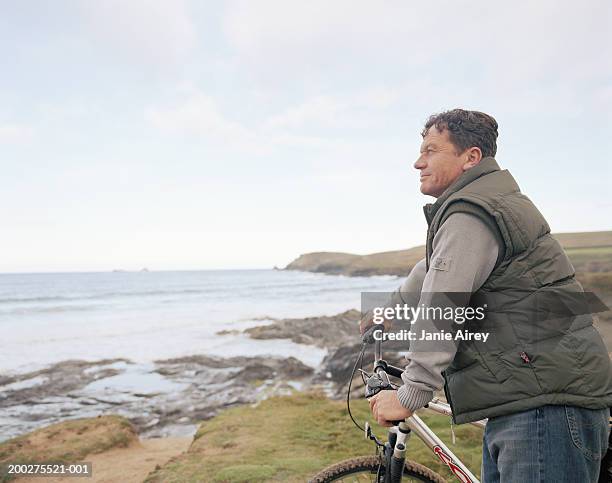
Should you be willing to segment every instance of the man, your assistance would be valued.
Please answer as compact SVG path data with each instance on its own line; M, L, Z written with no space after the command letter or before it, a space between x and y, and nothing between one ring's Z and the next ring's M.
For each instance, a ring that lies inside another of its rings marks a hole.
M458 109L431 116L424 126L420 155L413 166L420 171L421 192L438 199L424 208L428 227L425 259L416 265L396 296L406 292L420 292L419 306L428 307L444 298L439 294L468 293L464 304L488 306L485 319L477 326L491 335L487 341L438 341L435 345L418 339L412 341L399 391L383 391L369 400L372 413L380 424L390 425L389 421L404 419L431 400L434 392L444 387L456 424L489 418L483 438L483 482L597 482L600 462L607 449L609 408L612 404L612 373L609 356L589 313L567 311L582 288L574 277L574 269L559 243L552 237L546 220L520 189L508 171L500 169L495 159L498 124L493 117L480 112ZM442 325L420 317L412 323L413 333L441 331ZM372 323L371 316L361 321L362 334Z

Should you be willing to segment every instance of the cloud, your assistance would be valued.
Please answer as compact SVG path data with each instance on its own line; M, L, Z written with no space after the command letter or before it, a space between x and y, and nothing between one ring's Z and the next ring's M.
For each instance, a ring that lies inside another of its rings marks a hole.
M194 92L191 96L171 106L150 108L146 113L146 118L154 127L169 133L182 133L203 136L221 141L242 142L255 142L255 137L252 132L237 122L231 121L221 114L213 98L200 92Z
M283 112L269 118L265 123L265 127L270 129L279 128L298 128L308 126L316 126L320 128L354 128L365 127L370 124L371 117L368 113L380 111L391 106L393 102L397 101L402 93L397 89L380 87L334 96L327 96L319 95L308 99L297 105L290 107Z
M180 62L194 49L197 40L195 24L192 19L186 2L182 0L169 1L161 0L106 0L99 2L88 2L79 4L87 27L86 32L102 45L111 48L115 56L123 59L145 61L161 65Z
M29 142L32 138L33 134L33 130L30 126L14 123L0 123L0 143L7 144L17 144Z
M234 0L229 3L224 16L223 31L236 56L248 69L252 79L277 90L292 86L314 94L269 120L270 126L294 129L310 125L324 128L359 127L367 123L377 125L377 110L372 106L362 111L352 105L360 101L344 94L344 90L382 82L405 112L422 118L426 113L456 107L463 107L522 116L539 114L577 118L592 110L607 117L609 81L612 76L612 29L612 3L606 0L592 0L582 4L567 0L521 0L503 3L483 0L416 2L390 0L374 3L367 0L310 1L297 3L280 0Z
M377 49L383 43L403 30L410 29L410 25L402 24L404 13L410 13L409 4L398 4L391 10L385 10L370 2L339 0L332 2L317 0L306 2L290 2L270 0L262 0L255 2L238 0L230 3L224 21L224 32L229 42L241 55L256 61L266 57L271 60L288 61L292 64L300 64L311 65L315 59L337 58L338 51L354 48L363 52L363 48L370 45Z
M314 150L325 157L353 159L368 142L378 143L371 138L355 137L354 129L368 129L375 126L386 128L385 120L390 108L403 95L403 90L380 86L347 92L334 96L316 96L286 107L277 113L252 120L250 124L238 121L222 109L220 102L212 96L208 95L190 83L184 83L177 88L178 97L163 105L153 105L145 111L144 118L152 127L169 136L185 136L230 151L238 150L252 154L270 154L275 151L287 153L286 148L302 153ZM403 88L410 90L414 88L412 84Z
M418 132L414 132L415 147L403 131L400 135L385 138L383 143L373 134L355 136L352 130L357 124L350 125L351 117L355 117L351 106L356 105L363 110L359 127L365 126L372 121L373 113L380 112L380 124L384 126L386 107L395 101L396 91L382 87L360 90L337 97L329 96L323 100L311 99L273 115L256 120L249 124L238 121L223 109L223 104L217 99L191 86L185 86L175 99L162 105L155 105L146 110L145 118L149 125L173 141L194 143L207 148L217 149L229 155L239 153L239 162L249 162L256 156L267 166L264 171L277 163L290 160L300 172L325 171L328 175L338 172L345 176L353 169L365 174L376 169L371 160L382 158L391 169L404 169L406 164L405 157L417 149L419 140ZM327 103L338 112L335 129L321 128L319 121L328 107L316 108Z
M170 135L183 135L200 138L204 141L231 150L245 151L254 154L265 154L280 146L288 146L315 149L320 149L339 144L337 141L290 133L282 129L270 128L264 122L254 127L249 127L239 122L232 120L222 113L214 98L195 89L182 99L168 105L150 107L145 113L145 119L155 128Z
M351 0L292 2L281 0L237 0L230 3L225 15L224 31L228 41L243 59L251 62L252 67L265 73L273 63L278 76L328 75L332 71L360 70L365 76L381 68L388 70L394 67L417 76L423 71L413 69L437 67L456 73L459 68L465 67L473 82L480 82L488 75L505 85L519 81L529 83L545 78L557 78L561 74L568 80L591 78L604 72L611 73L612 39L608 26L612 20L612 4L605 0L591 0L585 4L564 0L520 1L505 3L469 0L461 2L450 0L422 2Z

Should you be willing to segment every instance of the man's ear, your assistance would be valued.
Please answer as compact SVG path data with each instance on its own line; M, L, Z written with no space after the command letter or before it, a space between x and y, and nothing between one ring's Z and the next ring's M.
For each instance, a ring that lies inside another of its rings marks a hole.
M466 160L462 167L464 171L474 167L481 161L482 157L482 153L479 147L471 147L465 151L464 155Z

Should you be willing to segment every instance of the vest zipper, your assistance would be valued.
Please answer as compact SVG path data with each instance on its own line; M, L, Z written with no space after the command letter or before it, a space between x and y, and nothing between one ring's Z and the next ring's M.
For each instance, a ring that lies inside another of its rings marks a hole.
M449 405L452 412L451 420L453 424L456 424L455 413L453 406L452 400L450 396L450 392L448 389L448 383L446 375L446 371L443 371L442 373L445 383L443 388L444 390L445 397Z

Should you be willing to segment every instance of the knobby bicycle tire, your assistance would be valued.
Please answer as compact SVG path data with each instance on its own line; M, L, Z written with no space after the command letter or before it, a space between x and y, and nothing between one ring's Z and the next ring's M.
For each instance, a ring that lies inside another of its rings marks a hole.
M364 474L369 474L375 477L379 466L379 457L372 455L353 458L334 464L324 469L312 478L308 483L324 483L337 481L341 478L360 473ZM426 467L410 460L406 460L405 463L403 477L408 478L425 483L446 483L446 480L438 474Z

